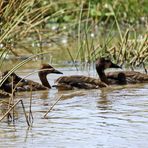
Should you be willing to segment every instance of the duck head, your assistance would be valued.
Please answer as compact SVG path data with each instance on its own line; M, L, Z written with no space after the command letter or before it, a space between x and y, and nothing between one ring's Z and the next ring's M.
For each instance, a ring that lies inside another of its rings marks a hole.
M12 82L13 79L13 82L17 82L21 80L21 78L13 72L11 74L9 71L5 71L5 73L4 71L2 75L3 79L7 74L8 76L5 81L4 83L7 84ZM9 75L9 73L10 73L10 74Z
M41 70L40 73L48 75L47 74L53 73L58 74L63 74L63 73L57 70L50 65L48 64L42 64L40 70Z
M110 59L101 58L97 60L96 63L96 69L99 70L104 70L108 68L122 68L118 65L113 63Z
M14 89L15 84L21 80L21 78L17 76L14 72L10 73L9 71L4 71L6 72L3 72L2 76L4 79L7 75L7 77L1 86L0 89L3 89L5 92L12 93L13 87ZM15 93L14 91L13 93Z
M108 68L122 68L116 64L115 64L109 59L101 58L97 60L96 63L96 70L99 76L101 81L107 84L109 84L109 82L105 74L104 70Z

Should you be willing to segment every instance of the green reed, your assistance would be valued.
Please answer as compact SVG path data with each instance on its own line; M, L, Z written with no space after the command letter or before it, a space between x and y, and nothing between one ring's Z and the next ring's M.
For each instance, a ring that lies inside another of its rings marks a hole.
M114 21L111 26L110 24L110 29L103 37L99 36L99 35L94 38L91 38L90 35L91 29L89 29L94 27L89 25L87 20L85 23L83 23L79 21L78 42L79 47L78 45L76 60L81 60L81 62L88 62L95 61L95 58L105 56L103 57L108 57L120 64L126 66L131 67L133 70L135 66L136 67L143 66L143 67L147 72L146 65L148 62L148 39L147 32L146 32L141 35L141 39L139 39L139 35L134 29L130 27L126 29L123 29L120 25L115 13L113 9L109 9L112 11L112 15L114 16ZM115 30L117 30L116 34L114 35ZM101 31L101 27L97 29L99 30L100 29ZM104 38L104 40L101 39ZM81 19L82 15L80 18ZM83 30L82 28L83 25Z
M120 63L128 65L133 67L139 65L144 65L147 61L147 37L144 37L143 41L139 41L136 31L132 31L130 27L123 30L120 24L122 19L121 17L123 12L122 11L125 5L129 14L130 12L130 7L127 7L132 2L130 1L122 4L122 5L117 2L118 1L109 3L107 0L103 2L88 1L84 1L78 2L73 0L66 3L62 1L57 2L49 1L44 1L37 2L33 0L25 0L17 1L15 0L9 1L3 5L5 0L2 0L0 5L1 9L1 18L2 22L0 25L1 29L0 36L0 43L3 43L4 47L2 49L1 59L4 59L4 54L8 49L7 53L11 53L16 56L19 56L18 52L19 48L30 54L41 53L48 49L43 49L42 43L50 42L56 45L60 45L61 50L64 50L59 43L55 43L54 38L58 38L62 34L68 34L68 36L72 32L77 32L77 37L72 37L77 47L76 51L76 55L72 55L70 47L66 47L67 49L67 53L72 61L74 62L78 60L82 62L89 62L93 61L98 57L104 56L108 56ZM60 24L62 22L66 22L68 26L66 30L59 29L54 32L44 33L44 29L48 31L46 27L49 21L54 21ZM95 35L94 37L90 37L90 35L95 26L98 26L99 33L102 28L106 28L110 27L109 31L105 33L105 29L101 32L105 35ZM30 48L31 43L39 43L39 47ZM116 29L117 31L117 37L113 34ZM138 7L135 2L132 6ZM22 44L24 43L29 43L28 46ZM134 37L130 34L136 34ZM28 41L28 38L31 38L31 41ZM99 24L103 22L103 25L99 25ZM148 33L146 31L145 35ZM132 43L129 42L132 40Z

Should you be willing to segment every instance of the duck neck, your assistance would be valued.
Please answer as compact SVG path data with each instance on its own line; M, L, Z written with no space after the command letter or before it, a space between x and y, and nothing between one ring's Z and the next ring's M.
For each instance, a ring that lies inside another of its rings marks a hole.
M41 71L42 72L38 72L40 73L38 74L41 82L43 86L44 85L46 87L51 88L51 87L47 79L47 74Z
M101 81L107 84L109 84L108 80L105 74L104 69L100 68L97 68L97 72L99 76Z

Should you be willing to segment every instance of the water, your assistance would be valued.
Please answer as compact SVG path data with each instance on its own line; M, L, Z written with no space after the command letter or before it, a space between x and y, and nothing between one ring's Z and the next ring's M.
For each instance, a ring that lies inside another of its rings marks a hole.
M143 148L147 148L148 143L147 138L148 140L148 95L147 91L148 89L148 84L142 85L136 85L124 87L116 87L106 88L99 90L78 90L58 92L56 89L52 89L49 91L43 91L33 92L32 97L32 110L34 119L32 127L28 128L20 103L15 109L16 115L17 118L14 123L7 123L5 118L0 124L0 137L1 141L0 144L0 148L7 147L12 148L10 147L20 148L33 147L37 148L40 147L44 148L48 147L55 148L69 148L73 147L80 148L127 148L137 148L141 147ZM63 75L78 74L96 76L94 71L87 72L89 71L78 72L73 68L58 68L66 74ZM22 93L18 93L15 100L23 99L27 111L29 110L30 92L24 92ZM43 119L43 117L46 112L50 107L61 95L64 95L62 99L56 104L51 112L47 115L48 119ZM52 86L53 80L59 77L59 75L55 75L51 75L47 77L50 82ZM31 72L33 70L28 69L23 71L19 71L20 76L24 76L27 72ZM39 82L37 74L28 77L31 79Z

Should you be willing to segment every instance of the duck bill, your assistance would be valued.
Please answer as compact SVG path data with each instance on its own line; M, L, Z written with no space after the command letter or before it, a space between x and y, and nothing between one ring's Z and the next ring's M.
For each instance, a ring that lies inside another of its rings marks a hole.
M54 68L54 72L53 70L52 73L59 74L63 74L63 73L55 69Z
M111 68L122 68L122 67L116 64L112 63L111 66Z

